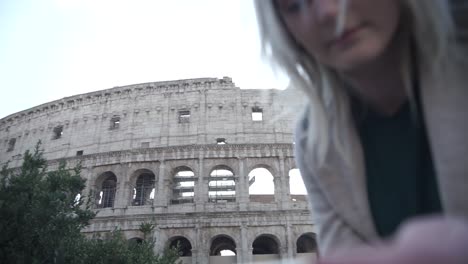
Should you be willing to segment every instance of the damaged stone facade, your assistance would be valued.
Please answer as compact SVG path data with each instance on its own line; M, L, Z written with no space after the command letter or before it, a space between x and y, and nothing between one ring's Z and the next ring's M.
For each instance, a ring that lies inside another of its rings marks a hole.
M93 192L97 216L83 233L104 233L120 227L128 239L140 240L143 236L137 229L142 222L155 222L156 251L161 252L165 247L178 242L182 247L184 263L246 263L258 260L306 258L308 262L315 254L315 240L314 227L305 196L290 194L289 180L291 171L296 169L293 152L293 128L295 115L287 112L287 103L277 90L239 89L228 76L221 79L208 78L137 84L68 97L13 114L0 120L0 164L10 160L10 167L19 166L25 150L33 148L40 139L51 169L55 168L60 160L65 159L70 167L82 163L82 176L88 180L84 195ZM267 169L273 177L274 194L260 195L249 194L249 187L256 179L248 176L257 168ZM229 250L237 255L229 257L219 257L221 250Z

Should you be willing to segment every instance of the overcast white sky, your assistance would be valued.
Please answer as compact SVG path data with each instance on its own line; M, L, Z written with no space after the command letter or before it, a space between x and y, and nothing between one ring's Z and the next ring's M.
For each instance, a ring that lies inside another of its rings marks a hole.
M283 77L276 78L267 64L261 60L258 35L252 0L44 0L0 0L0 118L37 105L68 96L119 86L148 82L203 77L217 77L230 76L239 88L284 88L287 82Z

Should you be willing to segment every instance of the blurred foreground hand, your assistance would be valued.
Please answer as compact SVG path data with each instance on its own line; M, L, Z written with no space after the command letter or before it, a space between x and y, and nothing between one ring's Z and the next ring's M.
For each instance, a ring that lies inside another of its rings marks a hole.
M400 228L395 238L380 245L371 247L364 247L338 252L334 255L324 258L318 263L323 264L418 264L422 263L427 264L468 264L468 222L463 220L439 216L440 217L421 218L409 221Z

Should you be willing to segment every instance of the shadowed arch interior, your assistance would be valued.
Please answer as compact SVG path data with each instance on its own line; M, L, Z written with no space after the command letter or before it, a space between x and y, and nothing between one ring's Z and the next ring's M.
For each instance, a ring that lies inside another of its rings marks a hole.
M133 198L132 205L137 206L151 204L155 194L155 174L148 170L142 170L137 172L138 174L134 189L133 190Z
M252 253L253 255L272 254L279 254L279 246L276 240L272 236L268 235L261 235L255 239L252 245L253 251L252 249Z
M130 245L140 244L143 243L143 239L138 237L136 237L129 239L128 242Z
M313 233L307 233L302 235L297 239L296 246L297 253L313 253L317 251L317 246L315 236Z
M170 243L169 246L171 248L178 247L179 249L179 255L182 257L187 257L192 256L192 247L190 242L187 238L180 236L178 237L172 238Z
M236 245L233 239L227 236L223 235L216 237L212 242L210 248L210 256L220 256L222 255L222 251L231 251L235 254L237 254L236 251Z
M117 184L117 179L114 173L113 173L109 171L102 174L99 178L103 179L102 184L101 184L96 203L98 208L104 208L113 207L114 205L115 196Z

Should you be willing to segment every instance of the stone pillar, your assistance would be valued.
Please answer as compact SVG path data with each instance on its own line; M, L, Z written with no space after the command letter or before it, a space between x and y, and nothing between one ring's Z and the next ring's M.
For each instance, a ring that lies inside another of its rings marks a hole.
M206 199L205 198L206 195L204 191L205 189L203 185L204 185L204 182L203 177L205 172L204 171L204 161L202 157L199 157L198 160L198 172L196 184L195 189L195 203L204 203Z
M196 234L196 238L194 242L196 244L192 245L192 264L195 264L202 263L201 261L203 252L201 249L203 241L201 240L200 225L198 224L196 224L195 229Z
M204 210L204 204L209 201L208 200L208 183L209 182L205 181L205 177L204 160L202 156L199 156L198 161L198 179L196 183L195 194L195 201L196 211L201 212L205 211Z
M81 194L81 196L84 202L82 206L82 208L86 208L86 202L88 198L91 199L92 205L93 207L96 200L95 176L94 178L93 175L93 171L91 167L87 167L82 169L81 174L81 178L87 179L86 180L86 182L85 187Z
M165 243L162 236L162 232L160 228L157 226L156 226L153 232L153 239L155 239L154 250L154 252L158 254L162 254L164 251L165 246L164 243Z
M157 184L155 198L153 202L153 205L160 207L165 206L167 206L167 200L168 200L165 194L166 192L165 180L167 177L166 172L165 161L161 159L159 167L158 183Z
M289 263L289 260L287 252L287 247L285 246L281 246L279 250L281 252L279 252L281 262L280 260L280 262L285 264Z
M244 211L248 210L249 196L249 181L248 176L245 171L245 159L243 158L238 158L238 179L239 179L238 183L240 183L236 187L236 198L239 205L239 210Z
M240 233L241 231L240 238L240 246L237 247L240 248L240 253L238 250L237 252L239 256L237 260L238 260L238 263L249 263L252 261L251 257L252 253L251 255L252 249L250 244L249 246L248 235L247 233L248 231L246 224L247 223L242 223L240 227ZM249 250L250 247L250 252Z
M293 239L292 232L291 224L287 223L289 224L286 224L286 237L287 253L287 257L292 260L295 254L294 253L294 243Z
M129 205L126 199L128 196L127 192L130 192L128 184L128 168L129 164L121 164L118 171L116 175L117 179L117 186L115 196L114 204L114 208L125 208Z
M281 190L281 194L280 199L281 209L288 209L290 204L290 198L289 179L288 172L285 171L285 160L284 156L280 154L279 159L279 169L280 177L279 182Z
M196 233L197 239L197 249L196 264L208 264L209 262L209 249L210 245L206 243L209 241L204 241L203 238L203 233L202 235L203 230L198 225L197 230L197 235Z
M133 182L132 182L130 178L133 175L129 175L128 173L130 170L131 164L130 162L127 166L123 167L122 172L125 176L123 179L125 180L125 184L123 196L122 195L123 199L124 207L128 207L131 204L133 192L133 188L135 187L137 178L135 178Z
M280 175L275 175L273 176L274 190L274 199L276 204L278 204L278 208L280 208L280 206L283 202L283 195L282 180Z

